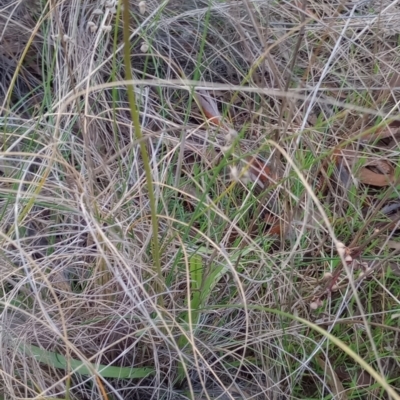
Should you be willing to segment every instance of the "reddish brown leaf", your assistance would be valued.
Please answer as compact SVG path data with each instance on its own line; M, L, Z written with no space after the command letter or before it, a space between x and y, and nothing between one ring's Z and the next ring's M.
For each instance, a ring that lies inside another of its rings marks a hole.
M195 92L195 97L198 103L198 104L210 123L212 123L219 126L222 122L222 117L220 113L216 102L213 97L212 97L205 91L199 90L197 94Z
M249 164L249 170L248 170L251 180L256 182L263 188L267 187L271 183L276 182L277 178L277 175L267 163L256 157L249 157L247 160Z
M391 163L386 160L379 159L375 159L371 157L367 157L365 166L359 169L357 176L360 182L366 184L379 187L382 187L390 185L394 183L394 169ZM349 149L337 149L333 155L333 159L337 167L341 172L341 180L348 180L350 177L343 179L342 175L345 176L348 169L353 167L357 161L359 156L356 151ZM370 167L374 167L376 171L371 170Z
M266 234L271 235L281 235L282 224L279 221L278 217L268 212L267 212L264 217L264 222L265 220L266 224L271 225L268 229L266 233Z
M358 178L362 183L374 186L381 187L388 186L394 183L394 174L393 167L389 173L377 173L373 171L367 167L362 167L358 174Z
M280 236L281 234L281 224L279 223L274 225L268 230L267 234L272 235L276 235Z
M277 220L277 217L274 215L268 212L267 212L264 217L264 221L268 224L271 225L276 224Z

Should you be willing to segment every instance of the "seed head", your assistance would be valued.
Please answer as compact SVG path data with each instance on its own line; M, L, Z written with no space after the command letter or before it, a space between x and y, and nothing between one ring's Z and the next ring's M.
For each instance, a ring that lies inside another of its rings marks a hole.
M146 1L140 1L138 5L140 14L144 15L146 12Z
M140 50L142 53L146 53L149 49L149 46L146 44L148 43L142 42Z

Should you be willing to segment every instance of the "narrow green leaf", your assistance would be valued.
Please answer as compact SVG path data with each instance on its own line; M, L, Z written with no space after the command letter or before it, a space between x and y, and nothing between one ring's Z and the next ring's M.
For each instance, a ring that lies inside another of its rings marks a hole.
M104 365L98 365L90 363L91 368L85 363L79 360L72 359L69 363L74 373L82 375L93 375L93 369L99 375L104 378L113 378L126 379L143 378L155 374L155 370L153 368L145 367L138 368L110 366ZM60 354L38 348L40 347L30 345L26 345L24 348L26 356L33 357L38 361L54 368L66 370L68 363L66 357Z
M197 326L198 323L198 318L199 316L198 309L201 303L201 288L203 281L203 261L201 256L195 253L190 260L190 272L192 283L191 285L192 289L192 295L191 308L190 312L192 313L192 323Z

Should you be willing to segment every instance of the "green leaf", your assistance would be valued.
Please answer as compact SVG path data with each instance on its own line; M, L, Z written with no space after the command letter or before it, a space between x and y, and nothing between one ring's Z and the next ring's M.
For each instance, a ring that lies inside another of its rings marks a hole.
M26 355L34 358L38 361L52 367L65 370L70 366L74 373L82 375L93 375L93 371L103 378L113 378L126 379L143 378L155 374L155 370L153 368L145 367L138 368L110 366L104 365L98 365L90 363L84 363L83 361L72 359L68 361L63 355L49 351L44 350L32 345L27 345L22 347Z
M191 299L186 299L185 303L189 305L190 304L189 310L183 314L182 319L184 322L183 327L187 329L189 320L189 312L191 316L192 328L197 328L201 314L200 310L205 307L205 305L212 291L221 278L228 270L228 266L213 266L213 270L208 275L204 275L204 267L203 258L201 255L201 248L199 253L193 255L190 259L189 263L191 283L190 285ZM178 340L178 345L180 349L184 349L188 345L189 341L183 333ZM184 367L180 361L178 364L178 383L183 381L185 374Z

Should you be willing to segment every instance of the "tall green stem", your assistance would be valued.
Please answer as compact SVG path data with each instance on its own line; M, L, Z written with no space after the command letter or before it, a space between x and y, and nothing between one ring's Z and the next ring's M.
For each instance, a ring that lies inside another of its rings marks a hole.
M159 305L163 306L163 299L161 294L162 290L162 274L160 258L160 249L158 239L158 223L157 210L153 187L153 183L149 157L141 129L139 116L133 84L127 84L127 92L134 129L135 137L139 144L145 172L146 180L151 211L152 233L152 252L154 265L157 276L157 291L159 295ZM131 68L130 53L130 9L129 0L123 0L123 29L124 51L125 76L128 81L133 79Z

